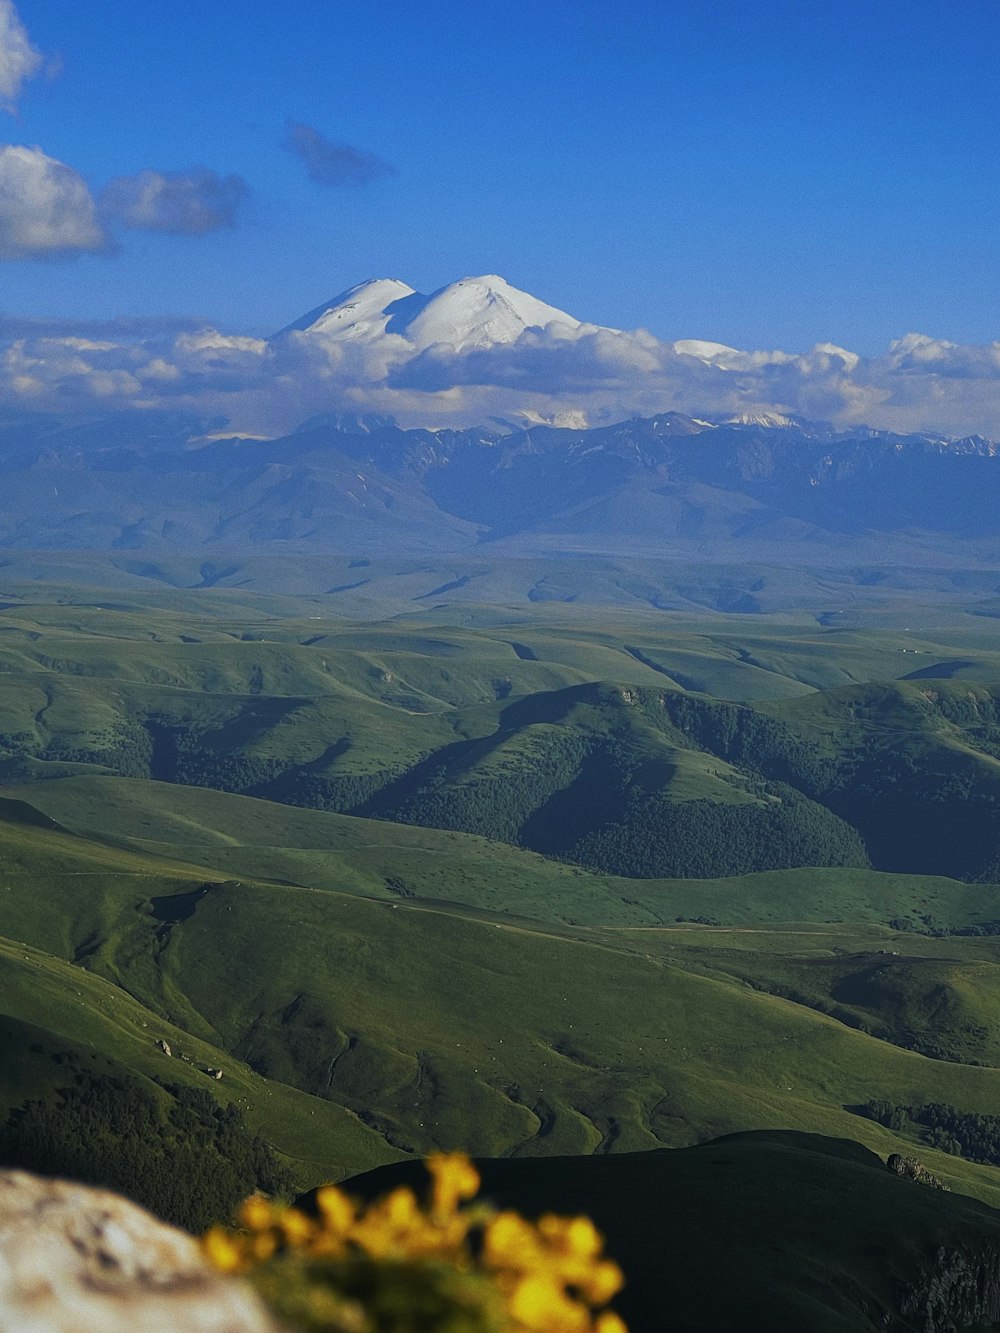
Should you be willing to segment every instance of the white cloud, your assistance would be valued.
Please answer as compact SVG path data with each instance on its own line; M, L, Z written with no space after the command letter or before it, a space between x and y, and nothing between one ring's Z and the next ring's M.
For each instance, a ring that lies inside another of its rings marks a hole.
M12 111L23 84L40 70L43 60L41 53L34 48L12 0L0 0L0 105Z
M690 341L668 344L644 332L626 333L581 324L580 329L530 329L513 343L461 354L440 345L420 352L398 334L370 342L324 342L299 333L271 341L213 330L160 327L155 324L123 333L108 325L33 332L17 327L0 354L0 404L66 412L104 407L179 408L201 417L226 417L238 433L278 435L316 413L339 410L394 415L403 425L472 425L497 417L600 423L675 409L698 417L771 412L829 421L842 428L865 424L902 431L919 430L957 436L978 433L1000 438L1000 345L964 346L913 334L897 341L880 357L864 358L829 343L803 353L734 349Z
M239 210L249 192L247 183L237 175L221 176L206 167L194 167L184 171L164 172L147 169L134 175L119 177L111 181L102 194L101 205L106 213L129 228L189 235L198 235L235 226Z
M9 145L0 145L0 260L63 258L84 252L98 252L109 248L108 238L98 221L94 201L85 180L72 168L48 156L38 148Z
M902 372L933 373L944 376L962 378L1000 378L1000 341L983 346L965 346L915 333L910 333L890 345L888 357L894 368Z

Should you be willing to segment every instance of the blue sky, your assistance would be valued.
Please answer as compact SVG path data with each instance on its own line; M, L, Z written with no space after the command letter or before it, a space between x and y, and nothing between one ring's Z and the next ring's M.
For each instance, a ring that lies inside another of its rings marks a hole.
M205 169L246 182L228 225L187 235L109 223L117 252L0 262L0 309L8 313L80 318L189 313L241 331L266 333L349 285L371 276L398 276L424 292L469 273L493 272L578 317L622 328L646 327L662 338L706 338L738 346L802 350L827 339L872 356L910 329L969 344L998 337L1000 112L992 85L1000 41L996 0L943 3L848 0L835 6L788 0L610 3L512 0L489 8L442 0L175 1L169 5L102 0L86 4L17 0L16 12L47 66L24 79L0 132L7 143L36 147L81 175L95 197L112 178ZM290 120L393 167L361 184L319 184L285 143Z
M124 0L0 0L0 411L181 411L247 434L279 434L319 411L379 411L410 425L477 424L499 416L582 424L675 410L708 416L768 412L836 423L1000 438L1000 123L992 77L1000 62L1000 0L845 0L833 7L809 0L623 0L511 0L485 10L464 0L176 0L168 6ZM465 343L386 336L384 316L361 337L303 331L275 341L266 336L366 278L396 277L426 294L468 275L494 274L586 323L548 322L465 354Z

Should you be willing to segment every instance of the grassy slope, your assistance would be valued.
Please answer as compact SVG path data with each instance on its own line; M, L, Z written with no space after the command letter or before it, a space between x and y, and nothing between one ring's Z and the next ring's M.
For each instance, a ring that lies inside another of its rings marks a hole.
M99 976L23 944L0 939L0 963L5 1051L0 1078L0 1106L7 1108L59 1086L59 1066L51 1062L51 1054L70 1049L101 1061L95 1067L101 1072L123 1068L135 1075L204 1087L223 1102L238 1101L250 1121L290 1163L304 1182L392 1159L397 1154L342 1107L263 1078L216 1045L199 1038ZM30 1026L30 1035L9 1046L12 1020ZM223 1068L224 1080L218 1084L204 1074L206 1068ZM163 1037L174 1052L169 1060L154 1044ZM32 1058L31 1047L43 1044L42 1057Z
M146 1074L164 1070L154 1037L162 1035L196 1062L227 1069L226 1093L237 1093L279 1148L300 1162L300 1175L339 1173L404 1148L463 1145L489 1154L617 1151L683 1143L728 1130L783 1125L860 1138L883 1153L901 1145L898 1137L841 1109L875 1095L901 1102L951 1101L968 1110L990 1111L1000 1096L1000 1071L952 1065L900 1050L797 1004L747 988L741 980L684 969L684 961L604 939L577 938L502 919L464 916L409 901L389 903L289 886L227 882L213 888L164 935L149 900L187 892L205 880L193 871L124 868L129 853L107 853L116 868L102 878L72 872L79 838L20 825L7 841L20 842L4 876L7 930L24 943L5 946L6 1012L75 1044L84 1044ZM960 1187L1000 1201L990 1171L930 1152L925 1157ZM85 943L87 969L68 963ZM46 912L36 909L41 885L46 885Z
M890 874L849 868L785 870L720 880L632 880L600 875L476 836L300 809L214 791L111 777L80 777L5 789L75 832L158 855L199 862L223 874L292 881L309 886L390 898L399 896L386 882L391 879L418 897L569 924L674 925L678 918L707 917L729 926L759 923L852 921L885 925L894 918L920 910L953 929L1000 918L1000 889L935 877Z
M21 776L35 778L123 764L113 738L143 718L201 738L198 744L224 767L250 758L259 770L243 784L278 782L281 799L329 800L356 809L371 788L325 791L326 780L376 782L409 771L411 788L366 807L370 812L447 823L449 807L458 826L510 837L477 816L486 788L499 781L510 795L509 824L543 851L534 826L553 819L546 806L574 776L593 788L595 756L565 760L552 790L531 781L555 735L598 746L623 736L630 765L619 798L635 775L674 802L709 800L718 806L755 803L723 755L706 753L614 706L612 697L641 687L672 691L695 690L753 700L829 761L832 775L842 762L912 763L925 784L953 772L985 792L1000 786L1000 760L978 748L975 728L944 720L942 700L957 706L973 690L968 673L1000 677L1000 658L979 631L944 634L825 628L769 618L766 628L731 616L702 620L670 614L625 616L609 608L587 626L549 607L533 619L520 608L496 615L500 623L474 629L414 619L361 627L296 607L299 615L280 614L289 604L261 599L252 615L229 616L223 594L206 592L208 614L196 615L184 601L150 614L139 599L86 606L44 602L0 608L0 730ZM840 810L853 824L875 811L864 831L879 864L959 874L990 874L992 831L980 845L933 827L920 856L942 849L932 866L900 861L901 847L878 845L878 824L899 824L898 790L890 773L884 804ZM638 862L610 846L580 853L596 864L638 872ZM447 765L448 783L436 796L413 797L441 763ZM920 823L953 818L940 802L924 802ZM224 785L234 777L206 772L186 779ZM850 683L917 673L921 678L888 684ZM937 670L950 678L930 683L923 674ZM688 864L659 860L652 871ZM710 858L703 868L710 874L723 866ZM730 868L762 864L751 857Z
M339 1108L287 1087L266 1082L210 1040L209 1028L190 1021L195 1017L182 995L148 963L157 946L154 919L148 918L148 946L133 951L134 994L88 969L87 962L100 947L119 939L132 914L147 909L151 898L189 892L205 882L205 871L92 844L61 832L5 820L0 826L0 907L3 935L0 939L0 1013L37 1029L48 1052L69 1048L100 1056L139 1074L205 1086L224 1101L240 1100L254 1125L260 1125L279 1150L293 1161L345 1167L353 1160L374 1163L394 1155L384 1142ZM24 1043L5 1029L4 1058L0 1075L0 1107L8 1107L51 1086L58 1067L46 1061L21 1061ZM224 1068L224 1082L218 1085L203 1074L206 1068ZM169 1060L155 1047L161 1037L167 1040L177 1058Z
M821 628L769 618L767 628L729 616L706 621L670 614L625 616L607 609L590 625L566 621L550 608L535 623L520 609L509 610L506 623L475 629L403 620L363 628L325 616L272 614L264 598L253 615L225 616L222 595L206 593L208 614L196 615L184 605L151 611L129 600L94 606L12 603L0 608L0 735L11 736L13 753L45 754L53 744L65 751L102 751L116 730L146 716L203 735L211 751L256 756L286 768L304 764L316 775L397 773L459 741L483 741L483 746L455 759L452 781L491 780L499 769L534 765L532 725L548 723L579 734L605 735L622 724L605 694L586 695L572 688L589 682L695 691L758 702L829 757L882 737L916 754L979 764L985 781L997 764L976 753L959 727L942 728L923 680L877 687L852 683L938 671L956 678L933 688L960 699L968 672L1000 680L1000 653L986 651L983 636L967 631L941 641L908 633ZM630 746L656 766L672 799L738 800L725 760L696 754L632 720ZM534 711L513 705L526 697L539 703Z
M613 680L628 684L665 684L664 672L683 686L724 698L745 699L792 696L854 682L895 679L944 664L937 674L977 680L1000 679L1000 654L985 622L952 612L940 627L904 628L888 613L874 626L821 626L810 614L749 616L591 607L516 604L499 598L492 606L414 606L409 614L379 623L345 621L330 599L268 596L230 589L204 589L196 592L108 593L103 599L79 588L37 585L0 591L0 646L21 664L80 659L89 671L103 660L113 676L137 674L143 661L160 670L164 651L172 663L168 671L196 672L200 661L223 649L237 680L240 659L252 661L263 643L304 644L303 663L335 655L334 676L355 657L388 660L400 653L440 683L445 672L458 681L477 667L523 670L536 689L531 671L569 671L572 679Z
M953 927L1000 917L996 891L944 880L856 871L785 871L733 881L635 882L588 874L482 839L319 814L216 793L121 779L90 777L28 785L17 793L87 839L8 820L0 849L6 1009L15 1019L149 1073L162 1067L145 1022L206 1064L221 1065L272 1139L308 1171L357 1168L406 1146L463 1143L487 1152L575 1152L681 1143L729 1128L782 1124L859 1137L885 1153L900 1140L842 1109L871 1095L994 1111L1000 1071L944 1063L889 1045L816 1011L851 972L835 956L897 947L886 921L917 906ZM290 619L278 601L235 619L226 596L206 593L210 616L183 599L152 619L140 598L116 608L21 607L1 615L8 715L0 729L26 724L49 736L90 736L149 697L199 715L281 699L302 702L279 714L284 754L313 743L318 718L374 718L356 757L369 766L455 733L448 714L459 706L485 729L496 714L498 688L550 689L609 676L626 683L713 689L733 697L804 697L784 704L816 728L813 686L913 669L912 637L775 625L751 639L740 622L605 616L591 629L556 610L502 613L478 631L416 623L368 628ZM926 978L963 994L955 1031L979 1024L989 1031L973 1051L991 1051L995 1025L990 941L906 938L906 951L937 966ZM213 890L163 937L148 903L222 876L243 881ZM926 1154L958 1186L997 1199L990 1170ZM997 659L985 637L960 649L985 674ZM753 931L689 929L674 918L702 915ZM957 657L954 642L921 639L928 661ZM919 985L899 1002L899 1028L923 1002ZM801 991L798 1002L751 987ZM248 1073L244 1056L273 1077Z

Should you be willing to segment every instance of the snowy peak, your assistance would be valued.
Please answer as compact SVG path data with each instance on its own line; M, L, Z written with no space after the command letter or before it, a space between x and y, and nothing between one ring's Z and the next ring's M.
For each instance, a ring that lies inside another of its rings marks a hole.
M369 339L383 333L390 316L390 308L400 302L418 295L413 289L398 279L373 279L355 286L308 312L275 335L279 338L294 332L303 332L348 340Z
M671 344L673 351L681 356L689 357L722 371L746 371L752 367L752 358L746 352L715 342L699 339L678 340Z
M388 335L398 335L410 343L416 352L438 344L459 352L515 342L526 329L558 324L577 330L581 321L514 287L497 275L464 278L425 297L396 279L378 279L363 283L304 315L281 332L278 338L294 333L327 341L373 341Z
M459 351L515 342L527 328L542 328L554 323L565 325L572 329L579 327L579 321L562 311L512 286L496 274L479 277L469 277L444 287L434 293L406 329L406 336L420 348L442 343Z
M759 427L767 429L777 429L798 428L802 423L798 420L784 414L760 410L755 412L745 412L727 418L723 424Z

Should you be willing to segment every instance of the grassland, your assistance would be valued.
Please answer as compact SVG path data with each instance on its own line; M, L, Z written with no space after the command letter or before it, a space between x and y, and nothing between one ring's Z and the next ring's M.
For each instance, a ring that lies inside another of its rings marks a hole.
M624 1151L687 1143L723 1132L775 1124L858 1138L884 1153L900 1146L900 1137L844 1109L878 1096L901 1102L945 1101L987 1113L1000 1093L997 1070L928 1058L848 1025L803 1001L747 985L745 933L690 926L649 929L574 926L414 898L374 900L333 890L213 878L212 871L24 822L7 826L3 887L6 920L17 929L3 952L5 1006L10 1016L49 1034L49 1042L100 1053L148 1077L169 1063L155 1045L162 1036L175 1052L169 1070L208 1087L204 1068L225 1069L221 1095L238 1098L307 1183L318 1174L345 1174L400 1153L461 1143L487 1155ZM849 927L756 928L756 953L766 967L780 954L819 958L858 943ZM997 1199L990 1170L930 1152L925 1156L957 1186ZM991 940L915 937L924 949L959 943L982 961ZM474 860L481 843L453 835L450 861ZM867 943L899 941L887 928L872 925ZM4 1091L11 1105L25 1092L24 1072ZM227 805L261 806L246 799L190 792ZM569 872L561 887L568 892L585 877Z
M887 627L830 628L790 617L703 616L467 606L361 625L314 611L315 602L215 589L162 596L124 591L100 599L58 588L32 602L12 589L0 617L0 723L4 785L0 817L0 956L6 1057L0 1075L3 1106L54 1093L64 1048L146 1079L165 1074L241 1104L306 1184L433 1148L462 1146L488 1156L600 1155L691 1144L728 1131L781 1127L857 1139L876 1151L913 1150L915 1140L854 1113L870 1097L992 1114L1000 1099L1000 887L958 877L961 824L945 865L786 865L750 874L696 878L620 876L533 851L525 828L548 850L598 746L618 745L616 764L593 772L654 793L667 806L760 807L801 798L863 834L885 864L897 851L876 835L902 789L920 825L994 807L1000 658L981 620L920 633ZM438 828L310 807L307 793L355 795L354 809L417 820L428 783L446 808L473 787L499 810L504 783L526 792L561 744L582 746L580 764L559 770L506 838L481 836L492 826ZM994 1169L921 1147L921 1156L957 1189L1000 1203Z
M0 615L0 774L10 783L101 772L215 788L308 807L477 833L628 877L718 877L804 865L863 866L982 879L1000 878L1000 839L995 800L1000 769L999 667L978 627L938 639L775 622L750 634L724 616L706 626L682 617L604 613L591 624L527 623L522 608L511 609L507 625L473 629L400 620L365 627L277 614L267 599L236 621L222 614L222 594L208 594L206 614L197 618L182 602L151 617L138 601L85 606L57 601L9 604Z

